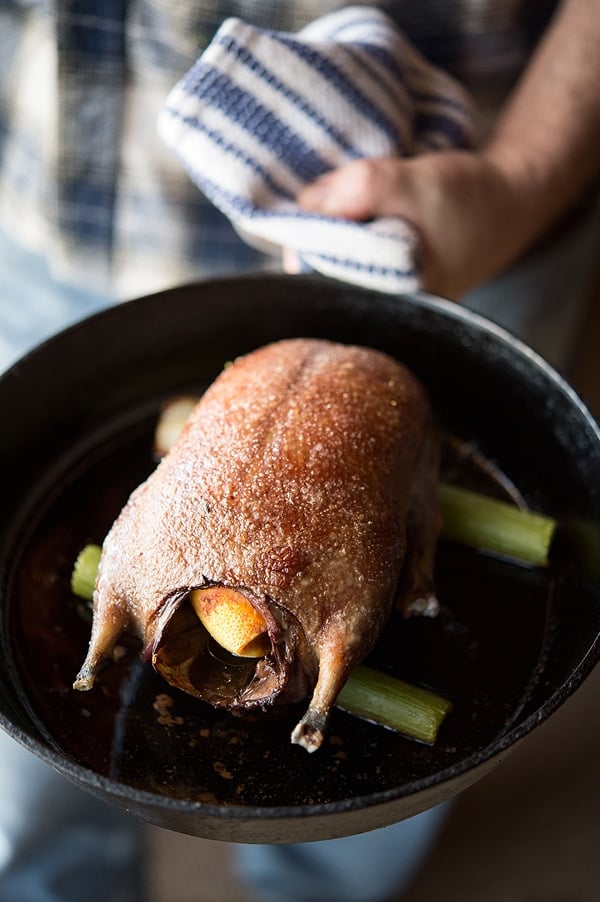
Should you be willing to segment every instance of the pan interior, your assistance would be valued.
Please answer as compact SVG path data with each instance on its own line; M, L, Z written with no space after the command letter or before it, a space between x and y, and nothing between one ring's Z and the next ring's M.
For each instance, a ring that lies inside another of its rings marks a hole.
M556 595L562 583L556 571L533 570L442 543L438 555L437 578L442 610L438 619L414 618L404 622L395 617L368 662L403 679L425 686L451 699L455 707L433 748L335 710L324 748L311 757L288 740L299 709L241 719L213 708L169 686L139 656L139 643L133 637L123 637L110 664L99 675L95 688L86 694L73 691L71 685L88 645L91 611L69 591L69 575L76 555L86 542L100 542L131 491L155 467L152 451L153 418L138 410L129 425L108 436L68 468L44 500L15 561L10 617L12 644L23 695L40 732L71 759L125 785L181 799L229 805L266 806L314 805L368 795L424 779L488 747L521 716L544 669ZM451 476L499 494L501 489L488 473L447 451L446 467Z
M267 805L281 812L332 803L340 818L326 835L342 835L346 810L378 805L383 793L401 802L412 795L411 813L418 809L424 782L436 790L436 801L453 792L451 776L478 771L477 765L491 762L553 712L580 684L600 656L600 487L600 436L597 425L565 383L505 334L453 305L423 296L388 297L315 278L273 276L217 280L134 301L76 325L37 350L0 379L0 408L9 412L10 428L0 431L0 714L7 729L77 782L128 808L139 803L137 813L164 826L198 832L196 801L226 805L212 810L209 836L223 839L222 816L235 808L235 822ZM85 543L100 542L130 492L152 469L151 437L159 406L166 397L202 387L215 377L225 361L270 341L292 336L312 336L379 347L406 363L427 386L443 428L472 444L509 477L532 506L558 518L567 541L555 567L540 573L442 544L438 557L438 584L443 610L438 620L392 621L371 662L450 697L455 707L433 749L335 711L326 747L311 756L289 743L289 728L299 712L241 722L171 689L138 659L138 642L124 636L115 663L103 671L97 688L84 695L69 689L89 641L90 612L69 593L68 581L74 558ZM306 830L293 833L294 842L319 838L306 818ZM133 788L155 793L145 800Z

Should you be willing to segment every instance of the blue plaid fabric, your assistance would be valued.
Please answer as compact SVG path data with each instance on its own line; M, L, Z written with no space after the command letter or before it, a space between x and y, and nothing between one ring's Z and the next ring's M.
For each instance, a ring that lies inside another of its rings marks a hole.
M180 163L158 136L156 123L170 91L206 49L225 18L239 17L260 27L295 33L319 16L345 5L334 0L227 0L220 2L185 0L0 0L0 227L19 243L48 257L58 278L122 299L202 276L276 266L278 262L243 243L225 216L193 185ZM428 60L461 78L475 95L487 93L494 101L505 93L551 13L552 0L418 0L390 3L374 3L391 16Z

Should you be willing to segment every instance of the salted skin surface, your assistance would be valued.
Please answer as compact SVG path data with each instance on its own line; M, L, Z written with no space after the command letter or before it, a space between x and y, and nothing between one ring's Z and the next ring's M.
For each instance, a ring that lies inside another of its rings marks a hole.
M438 439L428 398L421 384L404 366L377 350L312 339L291 339L265 346L229 364L197 404L178 440L147 481L135 490L104 541L94 601L94 618L89 653L74 685L87 689L124 629L139 635L156 667L163 659L171 621L194 589L217 585L241 591L266 620L272 651L252 665L253 673L234 689L204 689L188 676L192 653L186 645L186 675L173 683L212 703L240 711L308 699L308 710L293 732L293 740L312 750L320 744L332 704L352 669L366 656L384 628L395 600L405 610L434 611L432 570L439 523L437 500Z

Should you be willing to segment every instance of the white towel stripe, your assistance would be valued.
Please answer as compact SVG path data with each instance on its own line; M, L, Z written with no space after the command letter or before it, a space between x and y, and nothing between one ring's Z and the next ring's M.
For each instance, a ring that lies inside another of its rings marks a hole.
M260 97L262 104L281 120L289 129L301 134L308 145L319 149L319 155L332 166L339 165L340 152L348 161L364 154L360 145L354 144L352 130L348 128L348 116L351 111L343 104L338 104L332 109L327 109L327 116L314 104L312 98L318 97L321 86L321 80L311 67L295 61L291 64L289 55L280 53L271 54L266 46L260 49L268 63L264 64L253 54L238 56L235 73L228 73L245 90ZM290 80L290 70L293 76Z
M211 141L214 145L214 152L243 159L254 177L272 182L277 188L279 193L287 194L290 198L295 196L302 186L303 182L294 171L257 137L249 134L246 130L228 116L226 112L218 109L211 109L210 114L180 123L181 133L180 142L188 132L200 134L203 141ZM228 181L231 176L224 159L220 160L222 166L220 178ZM205 159L197 148L193 153L193 160ZM179 117L179 111L175 109L170 112L174 120ZM214 165L219 164L218 156Z

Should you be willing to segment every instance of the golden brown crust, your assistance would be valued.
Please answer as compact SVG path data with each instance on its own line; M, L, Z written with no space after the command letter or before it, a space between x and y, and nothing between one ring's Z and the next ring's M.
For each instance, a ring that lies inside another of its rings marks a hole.
M178 441L150 478L135 491L105 540L96 599L96 618L99 623L107 610L126 609L125 620L150 644L158 640L163 627L165 599L209 583L234 587L289 614L300 629L295 631L297 650L313 683L325 659L337 671L323 697L328 705L352 668L369 650L389 616L404 557L409 499L423 450L434 434L430 408L422 386L405 367L378 351L311 339L294 339L263 347L226 368L197 405ZM103 646L98 624L91 645Z

